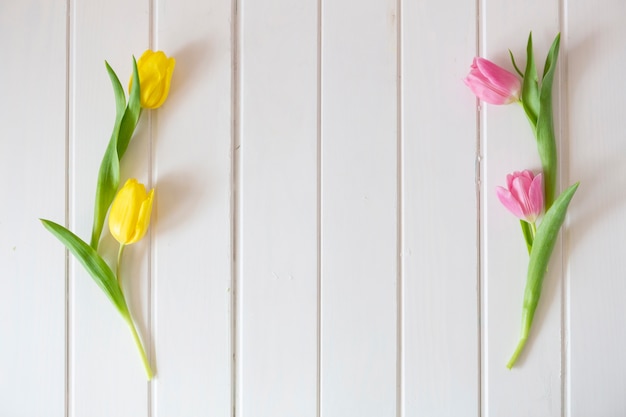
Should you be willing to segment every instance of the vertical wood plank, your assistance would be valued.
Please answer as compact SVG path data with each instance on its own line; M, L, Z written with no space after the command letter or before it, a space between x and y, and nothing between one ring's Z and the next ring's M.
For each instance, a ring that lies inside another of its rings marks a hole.
M498 202L494 187L506 184L506 174L527 169L539 172L541 168L534 137L523 110L518 105L496 106L481 103L481 122L483 163L482 222L483 307L482 312L483 339L482 406L485 417L534 415L561 416L561 305L562 257L560 247L556 247L543 286L543 291L527 345L516 366L510 371L505 367L516 346L519 335L528 256L518 221ZM546 54L553 39L559 31L559 2L555 0L548 2L535 0L522 3L506 3L490 0L481 2L481 55L512 71L508 50L513 51L520 67L526 64L526 43L529 32L533 31L534 49L538 71L542 72ZM560 147L559 110L557 105L554 114L557 134L557 146ZM553 88L554 104L560 100L558 79Z
M0 415L13 416L43 415L57 417L65 416L65 292L66 284L64 249L39 223L38 218L49 218L61 223L65 222L66 88L67 57L66 52L66 1L44 1L6 2L0 5L0 48L3 58L2 76L0 80L0 193L0 291L2 298L0 305Z
M98 169L112 130L115 116L115 105L112 87L104 65L104 60L108 60L125 88L132 72L132 55L140 53L149 46L149 3L142 0L101 2L90 0L74 0L71 4L71 38L70 156L70 228L88 242L90 237ZM93 416L139 417L148 415L148 386L139 355L127 326L106 297L76 260L72 256L70 263L70 367L69 415L74 417ZM149 342L148 321L148 240L145 239L126 249L122 277L128 301L142 337ZM122 182L131 175L145 184L149 178L149 142L145 112L121 165ZM107 259L114 260L118 245L111 237L105 224L101 247Z
M397 360L398 211L397 34L397 18L396 1L366 2L345 0L322 2L322 104L321 263L322 267L321 322L321 414L325 417L356 415L364 417L396 416L397 407Z
M569 116L568 123L570 164L568 182L580 181L581 185L570 210L567 266L570 299L569 318L568 416L579 417L590 415L626 415L626 359L623 354L625 345L626 313L624 298L626 294L624 244L626 233L626 197L623 191L626 186L624 119L626 100L624 95L623 76L626 66L626 51L622 45L626 35L623 19L626 14L626 4L620 1L605 0L591 4L577 0L568 3L566 46L567 50L568 94Z
M403 169L402 198L403 204L402 301L403 364L402 416L479 416L480 391L478 292L476 171L475 164L477 123L473 95L460 83L476 51L476 5L470 2L460 2L445 11L441 3L402 1L402 49L402 113Z
M177 60L169 96L164 106L152 115L155 196L156 202L153 234L154 314L153 321L157 375L153 397L153 416L232 416L231 377L232 371L231 322L231 221L232 79L231 0L211 2L191 0L174 2L161 0L157 4L154 48L162 50Z
M317 336L318 314L317 184L318 102L318 2L314 0L295 3L288 0L241 1L240 34L240 142L238 146L239 159L238 266L239 272L237 338L238 375L237 392L237 409L241 416L294 416L313 417L317 415L318 381L318 349Z

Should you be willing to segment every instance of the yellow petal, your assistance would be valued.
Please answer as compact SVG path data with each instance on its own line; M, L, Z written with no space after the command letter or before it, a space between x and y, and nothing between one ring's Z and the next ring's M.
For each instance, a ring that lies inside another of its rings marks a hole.
M165 101L169 93L171 79L175 65L175 59L167 57L163 51L156 51L146 50L137 62L140 84L140 94L141 106L144 108L154 109L160 107ZM132 86L132 76L130 85Z
M144 185L140 183L135 179L129 179L118 193L113 201L109 215L109 228L113 236L119 243L126 244L132 243L133 239L136 234L136 229L142 206L142 203L147 199L147 194Z
M128 244L134 243L142 239L145 235L149 227L151 215L152 205L153 201L154 189L152 189L148 194L145 200L142 202L139 213L135 229L135 234Z

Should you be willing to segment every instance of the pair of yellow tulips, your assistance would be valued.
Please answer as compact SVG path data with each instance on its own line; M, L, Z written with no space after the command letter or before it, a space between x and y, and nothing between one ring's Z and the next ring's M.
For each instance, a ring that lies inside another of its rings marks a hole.
M147 192L144 186L135 179L129 179L118 193L113 201L109 215L109 228L114 238L122 245L132 244L140 240L145 234L149 226L154 190ZM171 79L175 65L175 58L169 58L161 51L146 50L136 63L141 87L140 92L141 107L151 109L159 108L165 101L169 93ZM132 78L128 89L132 88Z
M163 52L147 50L134 65L128 101L117 76L110 66L106 64L107 70L111 79L116 100L116 119L114 132L107 147L100 167L96 192L96 199L91 244L87 243L65 227L49 220L41 219L43 226L56 236L78 260L106 295L129 326L138 349L149 381L153 376L151 366L127 304L120 278L120 267L122 254L126 245L139 241L146 233L149 226L154 194L154 189L147 192L145 186L133 178L129 179L119 191L119 165L136 127L142 108L154 109L160 107L168 96L175 60L166 56ZM119 249L116 274L98 252L98 246L107 212L109 216L109 228L112 235L119 243ZM133 79L139 80L133 87L132 83Z

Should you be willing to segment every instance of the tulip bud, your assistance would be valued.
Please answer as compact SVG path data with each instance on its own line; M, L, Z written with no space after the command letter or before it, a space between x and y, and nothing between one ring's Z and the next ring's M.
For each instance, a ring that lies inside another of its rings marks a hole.
M488 103L497 105L508 104L519 100L521 89L521 82L514 74L483 58L475 57L470 72L464 80L465 83L479 99Z
M149 226L153 197L154 189L147 193L145 187L135 179L129 179L117 194L111 206L109 217L109 228L112 235L120 244L125 245L131 244L140 240L145 234Z
M544 198L543 193L543 182L541 173L535 176L528 170L521 172L517 172L507 175L507 189L500 187L496 188L497 195L502 204L513 214L520 219L532 224L534 224L543 211Z
M151 109L155 109L161 106L165 101L169 92L171 79L175 65L175 59L167 57L164 52L158 51L146 50L137 62L137 66L140 84L140 97L141 107ZM128 88L130 89L132 85L132 77Z

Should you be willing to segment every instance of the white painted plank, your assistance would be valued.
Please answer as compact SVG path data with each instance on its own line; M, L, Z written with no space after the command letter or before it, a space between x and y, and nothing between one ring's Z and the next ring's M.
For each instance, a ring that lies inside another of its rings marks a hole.
M402 397L402 416L478 416L480 392L478 292L477 201L475 174L475 156L477 148L475 101L460 81L466 75L467 67L461 63L470 63L476 51L475 4L459 1L444 14L441 3L404 1L402 5L402 70L403 212L402 357L403 380Z
M510 371L505 367L516 346L519 336L528 257L518 221L499 202L495 193L495 186L505 185L507 173L528 169L539 172L541 168L534 137L523 110L517 105L499 107L482 103L481 125L483 162L482 213L481 222L482 243L483 305L482 314L483 344L482 401L483 415L490 417L505 415L513 417L530 415L561 416L561 249L556 247L544 282L542 295L527 345L516 366ZM525 65L526 42L529 32L533 31L536 61L541 72L550 45L559 30L559 5L557 1L546 2L537 0L521 3L505 3L488 0L482 3L481 55L512 71L508 50L512 50L521 66ZM553 91L554 103L559 101L559 86L557 78ZM560 143L558 107L555 112L558 147Z
M317 415L318 384L318 254L317 199L318 87L318 2L314 0L295 3L288 0L256 1L241 1L240 34L240 111L238 240L237 353L237 412L244 416L294 416L313 417Z
M169 96L164 106L152 115L155 196L156 200L153 234L154 314L153 323L157 377L154 383L153 416L232 416L231 376L232 372L231 327L231 182L232 116L231 108L232 86L231 0L212 2L188 0L175 2L159 1L156 8L155 48L162 50L177 60Z
M326 417L357 415L363 417L395 416L397 408L397 381L398 213L397 50L397 13L395 1L367 2L343 0L322 2L322 101L321 266L321 414Z
M569 182L581 181L581 185L570 210L567 266L569 278L569 345L568 404L571 417L592 416L626 415L626 364L625 351L626 308L624 302L626 295L624 244L626 233L626 201L623 191L626 185L624 118L626 111L626 100L624 96L623 75L626 68L626 53L624 49L626 5L622 1L602 0L591 5L583 1L571 1L568 8L567 57L569 114L568 123L570 165L568 175Z
M28 416L41 415L60 417L65 415L65 260L63 247L39 224L38 217L50 218L64 224L65 218L66 71L66 1L6 2L0 5L0 49L4 58L0 84L0 193L3 197L0 206L0 292L3 296L0 305L0 416Z
M149 3L144 1L108 1L76 0L71 3L71 35L70 158L70 228L89 242L98 169L112 130L115 114L115 103L110 81L104 66L104 59L109 62L125 87L132 71L132 54L139 54L149 46ZM69 375L69 415L77 417L119 416L145 417L148 412L148 388L141 361L128 328L107 298L77 262L71 257L70 270L70 307L71 323L69 331L70 352ZM127 248L122 273L131 310L137 319L140 333L147 340L151 340L148 331L148 239ZM148 180L149 154L149 134L143 119L122 163L122 183L129 176L137 177L142 183ZM109 259L114 260L117 247L106 226L102 246Z

